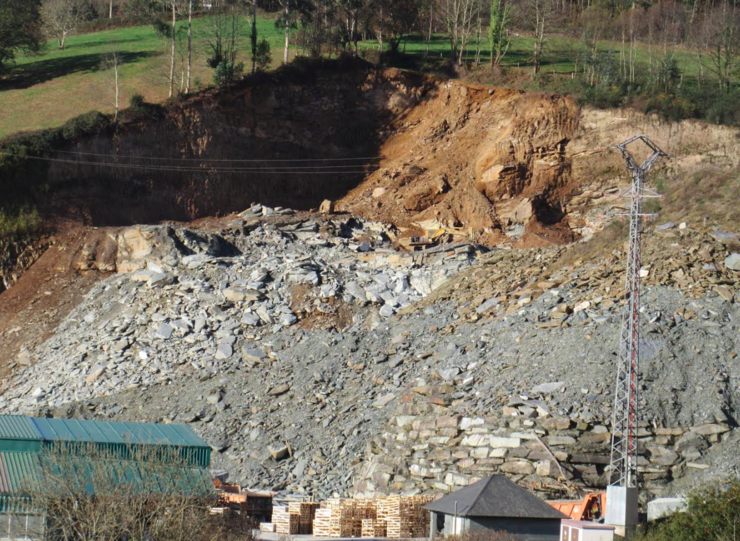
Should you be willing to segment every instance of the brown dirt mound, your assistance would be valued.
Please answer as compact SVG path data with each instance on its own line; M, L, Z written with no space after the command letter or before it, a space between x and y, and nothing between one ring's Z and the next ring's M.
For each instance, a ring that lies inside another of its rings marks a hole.
M384 77L398 89L389 102L399 104L380 151L384 157L380 168L338 202L338 208L368 218L397 224L407 235L420 233L419 221L471 228L480 243L499 244L507 230L525 229L518 243L527 246L571 241L575 236L568 228L562 202L572 190L571 164L565 150L577 128L580 112L571 99L556 95L530 94L426 77L411 86L406 75L388 70Z

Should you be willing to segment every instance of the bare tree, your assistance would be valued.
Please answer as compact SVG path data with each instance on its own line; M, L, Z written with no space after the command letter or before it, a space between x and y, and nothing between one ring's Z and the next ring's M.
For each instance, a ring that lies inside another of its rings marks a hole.
M291 21L291 8L292 0L279 0L280 3L284 11L283 15L284 33L284 41L285 45L284 47L283 64L287 64L289 60L290 35Z
M193 0L188 0L188 19L187 42L187 81L185 89L185 95L190 93L192 69L192 20L193 4Z
M700 59L703 66L704 58L708 59L707 68L717 76L720 88L724 91L730 92L740 58L740 14L737 7L724 0L722 3L709 10L706 14L697 32L698 47L702 52Z
M533 65L533 75L539 75L550 28L557 27L558 10L553 0L525 0L519 5L518 17L519 25L524 29L528 30L532 33L533 41L532 61Z
M480 7L478 0L438 0L438 5L437 12L445 28L450 42L452 58L458 65L462 65L466 47L472 34L478 11Z
M241 14L237 5L227 5L214 9L206 24L207 42L211 50L211 55L208 59L208 65L215 70L221 62L235 64L238 50L238 40L243 28Z
M59 443L43 451L40 456L42 486L31 483L25 489L35 507L46 514L47 531L53 539L73 539L77 541L118 541L122 539L155 539L159 541L224 541L235 532L234 523L228 524L223 518L210 516L210 509L215 503L210 477L191 463L178 449L165 446L128 446L123 453L115 449L103 450L92 444ZM239 538L254 541L247 529L243 529Z
M252 71L253 75L256 71L257 65L258 40L257 19L257 0L252 0L251 5L252 22L251 25L250 37L252 53Z
M121 55L115 50L107 54L102 63L102 69L112 71L113 77L113 103L115 111L114 121L116 123L120 108L120 90L119 67L121 63Z
M168 79L169 89L169 97L171 98L175 95L176 83L176 69L178 58L178 31L177 24L178 16L190 0L159 0L159 4L166 8L170 12L171 16L169 28L162 22L156 22L155 28L160 36L169 40L169 49L168 54L170 62ZM191 51L191 20L189 20L188 33L188 57L190 57ZM189 89L189 79L187 85L180 85L181 92L184 86ZM190 70L187 71L189 76Z
M56 37L59 49L65 49L66 38L75 31L81 20L81 10L82 4L80 0L46 0L42 6L42 19L50 35Z

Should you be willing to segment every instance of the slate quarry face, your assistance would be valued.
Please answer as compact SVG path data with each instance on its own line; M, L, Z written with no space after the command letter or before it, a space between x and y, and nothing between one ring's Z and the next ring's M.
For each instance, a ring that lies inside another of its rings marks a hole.
M255 206L206 230L174 226L148 226L115 238L131 248L118 252L113 263L126 270L99 283L48 340L24 353L27 357L0 399L4 412L36 411L69 417L186 422L212 446L215 466L226 468L235 480L249 486L311 493L319 497L417 492L449 492L490 474L503 473L519 482L551 484L564 475L591 488L605 485L615 352L622 309L619 253L577 265L558 265L568 248L486 251L467 244L441 246L424 252L400 253L391 248L391 227L341 216L321 217ZM666 495L699 478L733 467L737 459L726 452L737 438L726 413L735 399L738 312L736 272L723 266L732 249L702 232L673 228L645 249L653 264L644 280L646 301L641 433L646 494Z

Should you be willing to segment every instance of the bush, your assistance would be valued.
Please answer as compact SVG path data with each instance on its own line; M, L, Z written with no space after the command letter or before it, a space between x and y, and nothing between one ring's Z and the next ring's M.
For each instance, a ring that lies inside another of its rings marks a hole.
M235 64L227 61L222 61L216 68L214 76L214 82L218 89L224 89L231 85L242 76L244 69L244 64L242 63Z
M132 108L138 109L144 107L146 104L144 97L140 94L136 93L130 97L129 103Z
M519 539L506 531L482 530L475 530L462 533L464 534L453 535L446 538L449 541L516 541Z
M41 226L41 221L37 208L25 205L14 211L6 210L0 208L0 238L22 234L26 234L35 232L39 230Z
M670 94L660 94L650 98L645 105L645 113L657 113L663 120L670 121L678 121L696 116L694 105L681 96Z
M730 93L721 92L715 98L712 103L708 108L705 117L710 123L736 126L740 125L740 110L737 105L740 98L740 92Z
M97 111L93 111L79 116L68 121L61 127L62 136L65 140L70 141L75 140L86 135L98 135L111 126L111 117Z
M696 490L689 495L686 512L674 514L656 526L653 526L639 536L640 541L704 541L710 539L720 541L737 539L737 531L740 524L740 479L735 478L725 482L712 484L703 488Z
M257 69L261 71L264 71L268 69L272 62L271 48L269 42L264 38L258 42L256 51L255 58L254 58Z
M217 502L210 479L199 471L186 456L177 449L166 446L128 447L122 450L114 448L102 449L93 444L60 443L43 450L39 456L42 484L30 477L24 488L34 506L45 513L48 538L81 541L109 541L154 539L158 541L229 541L233 540L254 541L249 522L238 517L211 515L210 510Z

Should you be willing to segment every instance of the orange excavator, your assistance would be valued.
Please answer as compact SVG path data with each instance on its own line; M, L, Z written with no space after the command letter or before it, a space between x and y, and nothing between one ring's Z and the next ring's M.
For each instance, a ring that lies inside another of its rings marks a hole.
M549 500L547 503L562 513L574 520L596 522L601 522L606 508L606 492L593 492L586 494L581 500Z

